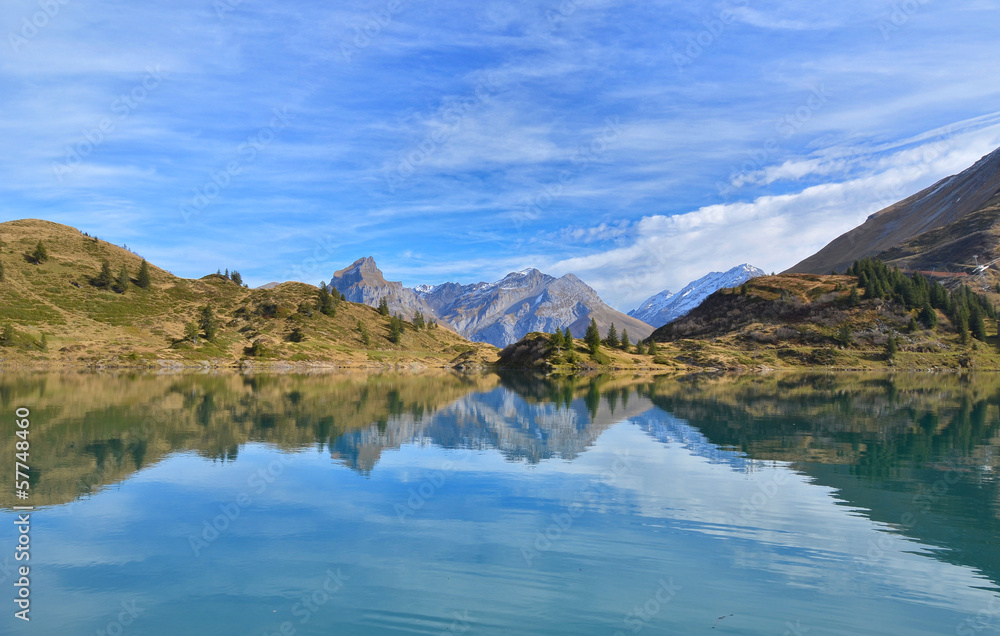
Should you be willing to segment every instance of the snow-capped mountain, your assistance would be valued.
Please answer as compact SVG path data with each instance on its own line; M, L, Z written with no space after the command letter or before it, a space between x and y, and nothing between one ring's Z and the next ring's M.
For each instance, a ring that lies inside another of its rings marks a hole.
M650 325L615 310L604 303L595 291L571 273L557 278L531 268L509 274L497 282L468 284L446 283L408 288L397 282L387 281L371 257L361 259L334 274L328 286L342 292L349 301L376 306L384 296L392 313L400 313L411 319L420 310L425 317L446 325L470 340L490 343L500 347L516 342L528 333L536 331L551 333L558 329L569 328L574 337L582 337L592 317L596 321L603 336L613 322L618 331L627 330L632 341L646 337L654 330Z
M748 264L743 264L724 272L713 272L689 284L676 294L665 290L649 298L637 308L627 314L656 327L660 327L688 313L700 304L706 298L719 289L735 287L753 278L766 275L764 271Z

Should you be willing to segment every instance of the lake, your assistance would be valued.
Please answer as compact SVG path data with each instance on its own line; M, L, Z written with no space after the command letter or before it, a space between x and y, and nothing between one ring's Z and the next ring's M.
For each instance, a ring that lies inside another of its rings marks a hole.
M516 374L166 375L69 373L0 374L4 462L14 471L18 408L29 409L29 497L19 501L11 484L4 488L0 579L8 591L0 631L11 634L717 634L987 634L1000 632L1000 490L997 479L1000 421L1000 376L824 374L682 379L618 376L551 380ZM18 505L30 510L30 562L16 562ZM30 565L30 624L15 618L20 565Z

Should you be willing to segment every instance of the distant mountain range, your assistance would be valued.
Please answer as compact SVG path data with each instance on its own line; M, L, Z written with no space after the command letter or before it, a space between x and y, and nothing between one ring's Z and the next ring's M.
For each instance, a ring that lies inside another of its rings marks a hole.
M371 256L357 260L349 266L334 273L328 287L342 292L349 301L376 306L385 297L391 311L412 318L418 310L428 319L433 319L448 326L469 340L489 343L501 347L514 343L528 333L536 331L551 333L558 329L569 328L574 337L583 337L592 317L604 335L613 323L618 331L627 330L632 341L649 336L653 329L649 324L613 309L606 304L593 289L571 273L557 278L532 268L509 274L501 280L491 283L422 285L415 288L404 287L401 282L387 281Z
M764 271L748 264L743 264L724 272L712 272L701 278L688 284L679 292L675 294L667 290L662 291L646 300L637 308L627 314L655 327L659 327L685 315L698 306L709 296L719 289L736 287L753 278L766 275Z
M873 255L903 269L931 270L964 273L974 271L978 262L985 263L1000 257L1000 150L996 150L959 174L948 177L916 194L873 214L861 225L835 239L821 250L790 268L787 272L827 274L833 270L844 271L854 260Z

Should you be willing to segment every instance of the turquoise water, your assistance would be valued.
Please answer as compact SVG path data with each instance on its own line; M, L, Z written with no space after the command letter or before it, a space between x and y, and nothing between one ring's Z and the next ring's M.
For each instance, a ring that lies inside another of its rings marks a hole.
M30 625L15 619L11 600L0 622L4 634L691 634L844 634L975 634L1000 632L998 487L995 478L1000 382L994 379L853 377L691 382L601 379L556 383L521 377L441 378L222 377L0 376L0 403L9 422L17 405L32 409L32 492ZM12 556L16 542L12 496L6 496L0 554ZM7 426L9 440L1 451L13 458L13 426ZM3 570L4 585L13 585L13 572Z

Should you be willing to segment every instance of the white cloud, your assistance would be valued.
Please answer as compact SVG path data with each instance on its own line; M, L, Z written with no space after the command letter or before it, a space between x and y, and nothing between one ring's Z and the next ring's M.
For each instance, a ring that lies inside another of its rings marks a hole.
M944 177L959 172L1000 145L1000 125L995 125L955 137L932 141L873 160L863 158L867 174L850 179L811 186L792 194L763 196L749 202L710 205L685 214L645 216L637 223L634 242L627 246L555 262L550 266L554 273L573 272L594 286L610 304L626 311L661 289L676 289L712 270L724 270L746 261L767 271L782 271L816 251L837 236L863 222L867 216Z

